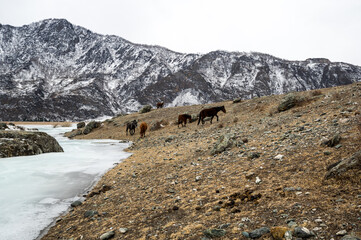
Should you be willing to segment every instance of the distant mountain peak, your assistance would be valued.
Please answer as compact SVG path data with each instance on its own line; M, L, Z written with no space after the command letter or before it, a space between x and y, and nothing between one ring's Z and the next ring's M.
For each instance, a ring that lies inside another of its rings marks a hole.
M293 61L285 60L263 53L230 52L219 50L204 54L178 53L163 47L135 44L118 36L97 34L87 29L72 24L65 19L48 19L20 27L0 25L0 116L1 120L82 120L106 115L111 116L121 112L137 111L143 105L153 105L162 98L166 106L176 106L184 104L200 104L242 97L246 99L251 97L328 87L353 83L361 80L361 67L343 63L334 63L322 58L310 58L304 61Z

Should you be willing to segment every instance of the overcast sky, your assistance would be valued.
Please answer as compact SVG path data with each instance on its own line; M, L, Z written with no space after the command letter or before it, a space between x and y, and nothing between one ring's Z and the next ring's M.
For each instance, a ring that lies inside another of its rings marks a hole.
M117 35L135 43L159 45L175 51L186 53L205 53L216 50L247 52L253 51L265 53L290 60L303 60L307 58L318 57L328 58L332 61L341 61L361 66L361 0L188 0L50 0L0 0L0 23L19 26L49 18L64 18L72 23L86 28L94 32L102 34Z

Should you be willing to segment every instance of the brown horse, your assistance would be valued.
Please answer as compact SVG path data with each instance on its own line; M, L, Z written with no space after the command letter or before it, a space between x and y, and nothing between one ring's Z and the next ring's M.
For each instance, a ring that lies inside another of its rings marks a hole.
M158 108L163 108L164 102L158 102L156 105L158 110Z
M145 137L145 133L148 127L147 123L143 122L140 124L140 138Z
M204 118L207 117L211 117L210 123L212 124L212 121L215 115L217 117L217 121L218 121L218 117L217 113L220 111L224 111L222 112L226 113L226 110L224 106L218 106L220 107L215 107L207 109L203 109L199 114L199 117L198 124L197 124L198 126L201 120L203 125L204 123Z
M189 119L189 123L190 122L192 118L191 115L187 114L182 114L178 116L178 127L179 129L179 124L182 124L182 127L185 127L187 122L187 119Z

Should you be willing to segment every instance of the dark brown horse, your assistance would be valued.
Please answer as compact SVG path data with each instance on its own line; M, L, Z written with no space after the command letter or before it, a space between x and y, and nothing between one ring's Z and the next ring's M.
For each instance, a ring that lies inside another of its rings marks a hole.
M164 102L158 102L156 105L158 110L158 108L163 108Z
M212 124L212 121L215 115L217 117L217 121L218 121L218 117L217 113L220 111L224 111L222 112L226 113L226 110L224 106L218 106L220 107L215 107L207 109L203 109L199 114L199 117L198 124L197 124L198 126L201 120L203 125L204 123L204 118L207 117L211 117L210 123Z
M178 128L180 123L181 125L182 123L182 127L185 127L187 122L187 119L189 119L189 123L190 122L192 118L191 115L187 114L182 114L178 116Z

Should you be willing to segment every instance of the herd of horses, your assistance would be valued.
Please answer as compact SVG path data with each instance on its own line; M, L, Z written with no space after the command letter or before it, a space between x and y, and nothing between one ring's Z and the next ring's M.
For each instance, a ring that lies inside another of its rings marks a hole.
M218 115L217 115L219 111L224 111L222 112L226 113L226 110L224 106L217 106L219 107L214 107L206 109L201 110L198 116L198 125L199 125L201 121L203 125L205 123L205 119L206 117L210 117L210 122L212 125L212 121L214 117L216 117L218 122L219 118ZM190 124L192 120L192 116L188 114L180 114L178 117L178 129L181 123L182 127L186 127L187 121L187 119ZM127 123L126 130L126 135L131 134L129 135L134 135L135 131L136 128L138 123L136 119L132 121ZM145 137L145 133L148 127L147 123L143 122L139 125L140 131L140 138ZM164 102L159 102L156 104L157 108L157 109L163 107Z

